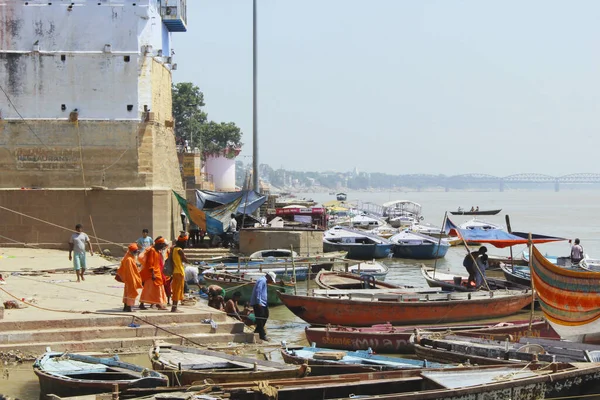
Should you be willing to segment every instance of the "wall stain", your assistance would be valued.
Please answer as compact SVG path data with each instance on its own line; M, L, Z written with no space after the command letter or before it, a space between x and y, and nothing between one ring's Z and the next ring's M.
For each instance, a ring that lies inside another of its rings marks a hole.
M35 29L35 34L38 36L43 36L44 32L43 27L43 21L39 20L41 21L37 21L34 23Z
M21 63L21 58L25 55L17 53L0 53L0 59L4 59L5 70L7 71L8 79L8 86L9 90L12 94L16 94L21 92L21 83L23 77L21 73L23 70L24 64Z

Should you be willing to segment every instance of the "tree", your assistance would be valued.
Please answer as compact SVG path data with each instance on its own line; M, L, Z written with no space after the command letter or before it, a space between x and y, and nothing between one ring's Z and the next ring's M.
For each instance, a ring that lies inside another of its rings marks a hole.
M176 138L180 140L189 139L192 148L201 143L201 126L207 121L207 114L200 109L205 106L203 94L198 87L189 82L182 82L172 86L173 115L175 119L175 132Z
M237 151L243 145L241 141L242 131L232 122L225 123L207 122L207 114L200 108L205 106L203 94L197 86L190 82L182 82L172 86L173 114L175 118L175 133L178 140L190 139L190 147L201 147L203 154L220 154L232 158L237 155Z
M221 154L233 159L237 154L236 150L240 149L243 144L241 141L242 134L240 128L236 126L234 122L222 123L217 123L211 120L210 122L202 124L200 129L203 148L203 152L206 154Z

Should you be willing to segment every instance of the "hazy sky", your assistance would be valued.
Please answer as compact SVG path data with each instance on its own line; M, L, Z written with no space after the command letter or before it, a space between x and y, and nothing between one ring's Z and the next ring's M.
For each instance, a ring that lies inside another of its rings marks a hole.
M258 0L258 103L259 161L279 169L348 171L355 167L366 172L454 174L476 172L503 175L524 172L539 172L554 175L581 172L599 172L600 132L600 1L540 1L362 0ZM188 33L173 34L178 70L173 73L175 81L192 81L203 90L210 120L235 122L244 131L242 161L251 163L252 147L252 0L188 0Z

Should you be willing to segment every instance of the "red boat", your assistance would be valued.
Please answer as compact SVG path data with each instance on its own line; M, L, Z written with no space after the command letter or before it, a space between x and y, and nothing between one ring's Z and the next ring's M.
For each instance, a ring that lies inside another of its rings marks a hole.
M545 320L534 320L531 326L531 333L529 333L529 321L519 321L447 326L413 326L395 327L389 323L360 328L339 326L331 327L305 327L305 333L309 343L315 343L316 347L322 347L347 350L365 350L369 348L378 353L399 353L406 354L414 352L414 348L409 339L414 334L414 330L417 329L428 332L451 332L456 335L498 340L508 339L512 341L517 341L524 336L559 339L558 335Z
M349 326L369 326L377 324L389 323L396 325L440 324L508 316L517 312L532 302L531 291L525 291L501 291L466 293L447 293L431 294L409 293L374 293L370 291L363 294L357 291L346 296L339 295L334 297L305 296L277 293L281 300L296 316L311 324L324 325L331 324Z

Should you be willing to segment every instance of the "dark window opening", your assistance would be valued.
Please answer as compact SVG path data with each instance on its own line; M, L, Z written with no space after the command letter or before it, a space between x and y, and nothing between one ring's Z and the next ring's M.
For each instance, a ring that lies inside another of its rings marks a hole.
M66 61L66 55L61 55L61 61Z
M61 105L61 110L64 111L66 110L66 105L64 104Z
M133 105L129 104L131 105L127 105L127 111L132 111L133 109Z
M124 61L126 62L130 62L130 56L126 55L128 56L124 56Z

